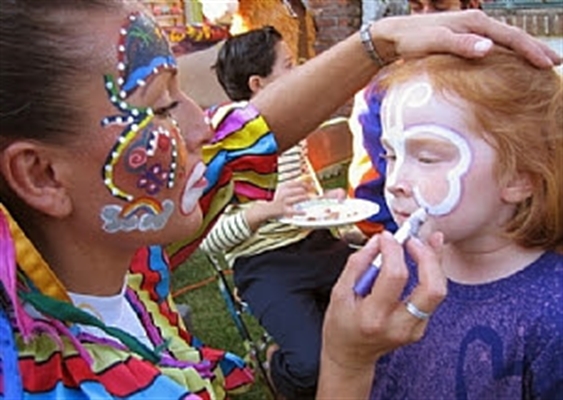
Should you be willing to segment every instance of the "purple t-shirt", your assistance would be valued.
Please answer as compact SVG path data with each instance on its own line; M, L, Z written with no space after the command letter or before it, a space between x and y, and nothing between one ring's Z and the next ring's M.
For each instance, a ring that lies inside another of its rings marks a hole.
M449 282L447 297L431 318L425 335L421 341L399 349L383 357L377 364L375 380L370 399L411 399L415 400L428 399L563 399L563 256L552 252L545 252L540 258L523 270L509 277L484 285L463 285Z

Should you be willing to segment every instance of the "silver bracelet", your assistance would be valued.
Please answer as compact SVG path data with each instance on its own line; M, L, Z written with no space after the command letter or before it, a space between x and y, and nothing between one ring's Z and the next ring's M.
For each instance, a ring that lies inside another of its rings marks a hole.
M372 40L370 31L371 23L366 23L361 27L360 31L360 35L361 41L366 52L369 56L377 65L380 68L384 67L387 64L378 53L376 49Z

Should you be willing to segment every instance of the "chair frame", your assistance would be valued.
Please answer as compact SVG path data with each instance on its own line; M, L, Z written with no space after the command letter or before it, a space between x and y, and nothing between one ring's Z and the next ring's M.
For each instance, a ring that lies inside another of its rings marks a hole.
M232 320L242 340L247 353L247 360L254 370L259 373L273 398L276 398L276 391L269 377L267 363L263 354L267 346L271 339L267 333L258 341L253 338L248 327L243 318L243 314L252 315L247 304L236 297L234 290L234 286L228 280L226 276L225 271L230 269L223 255L215 253L205 253L216 274L219 289Z

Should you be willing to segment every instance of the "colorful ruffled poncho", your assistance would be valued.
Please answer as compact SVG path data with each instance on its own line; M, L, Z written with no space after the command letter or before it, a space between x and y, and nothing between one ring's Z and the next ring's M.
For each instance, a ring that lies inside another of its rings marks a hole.
M252 374L241 359L229 353L207 347L187 332L170 296L170 267L167 255L161 247L141 248L134 257L126 280L125 297L145 329L153 349L120 329L106 326L97 318L73 305L64 287L4 209L0 215L0 399L105 399L109 398L148 399L222 399L228 393L245 388L253 379ZM214 220L233 197L267 198L272 194L269 185L275 183L276 144L272 133L254 108L236 104L222 110L222 114L213 116L217 128L215 140L203 153L209 168L207 178L210 184L201 202L205 215L204 225L195 236L170 247L177 264L185 261ZM98 337L81 329L85 325L94 326L106 333Z

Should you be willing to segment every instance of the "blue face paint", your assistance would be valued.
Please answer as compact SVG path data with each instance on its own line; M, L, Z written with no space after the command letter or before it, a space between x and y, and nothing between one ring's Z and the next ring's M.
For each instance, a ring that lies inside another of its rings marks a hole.
M120 42L118 46L118 70L120 75L118 79L118 83L120 87L121 98L126 98L136 89L140 86L143 86L149 77L163 69L175 70L177 66L175 59L168 43L162 31L154 21L144 14L137 13L129 16L129 24L123 27L121 30Z

